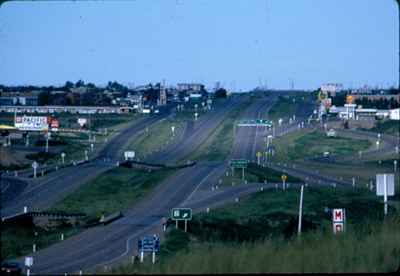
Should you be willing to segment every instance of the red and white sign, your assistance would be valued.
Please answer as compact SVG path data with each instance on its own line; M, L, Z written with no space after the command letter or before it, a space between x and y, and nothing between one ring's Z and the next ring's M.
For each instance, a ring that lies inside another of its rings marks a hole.
M15 127L23 131L44 131L48 130L48 117L42 116L23 116L21 117L16 117L15 120Z
M334 234L341 233L339 232L344 232L344 223L333 223L333 230Z
M341 223L339 222L343 223L345 220L345 213L344 209L333 209L332 217L333 215L332 219L334 223Z
M51 118L51 124L50 122L51 130L53 131L57 131L59 127L59 121L57 119L53 118Z

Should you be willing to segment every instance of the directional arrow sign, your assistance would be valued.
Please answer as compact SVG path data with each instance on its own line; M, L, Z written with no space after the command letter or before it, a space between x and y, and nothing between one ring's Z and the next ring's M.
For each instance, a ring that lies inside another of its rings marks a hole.
M171 214L171 219L174 220L191 220L192 218L192 209L188 208L173 208Z

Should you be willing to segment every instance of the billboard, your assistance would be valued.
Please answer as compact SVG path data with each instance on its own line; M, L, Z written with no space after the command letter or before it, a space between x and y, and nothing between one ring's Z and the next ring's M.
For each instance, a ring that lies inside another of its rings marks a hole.
M44 116L25 116L21 117L16 117L15 122L15 127L20 130L27 131L43 131L48 130L48 117Z
M78 121L78 124L82 127L87 124L87 119L85 118L78 118L77 123Z

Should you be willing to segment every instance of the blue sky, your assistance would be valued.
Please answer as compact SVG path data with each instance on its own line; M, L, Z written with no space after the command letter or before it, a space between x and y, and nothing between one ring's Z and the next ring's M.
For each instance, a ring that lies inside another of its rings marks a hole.
M0 84L12 85L17 84L55 85L80 79L101 85L110 80L116 80L125 84L141 84L166 80L167 84L174 84L178 82L202 82L211 88L217 80L230 89L250 89L262 84L272 88L289 88L292 79L296 88L313 89L325 82L341 82L347 87L356 87L364 84L384 86L398 85L398 12L395 0L160 0L65 1L7 2L0 7Z

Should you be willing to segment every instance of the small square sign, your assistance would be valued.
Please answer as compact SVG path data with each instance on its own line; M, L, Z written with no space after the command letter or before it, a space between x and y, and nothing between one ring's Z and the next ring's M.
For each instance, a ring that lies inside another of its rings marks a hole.
M343 223L345 220L345 213L344 209L333 209L332 214L332 219L334 223Z
M333 223L333 228L334 234L341 233L339 232L344 232L344 223Z

